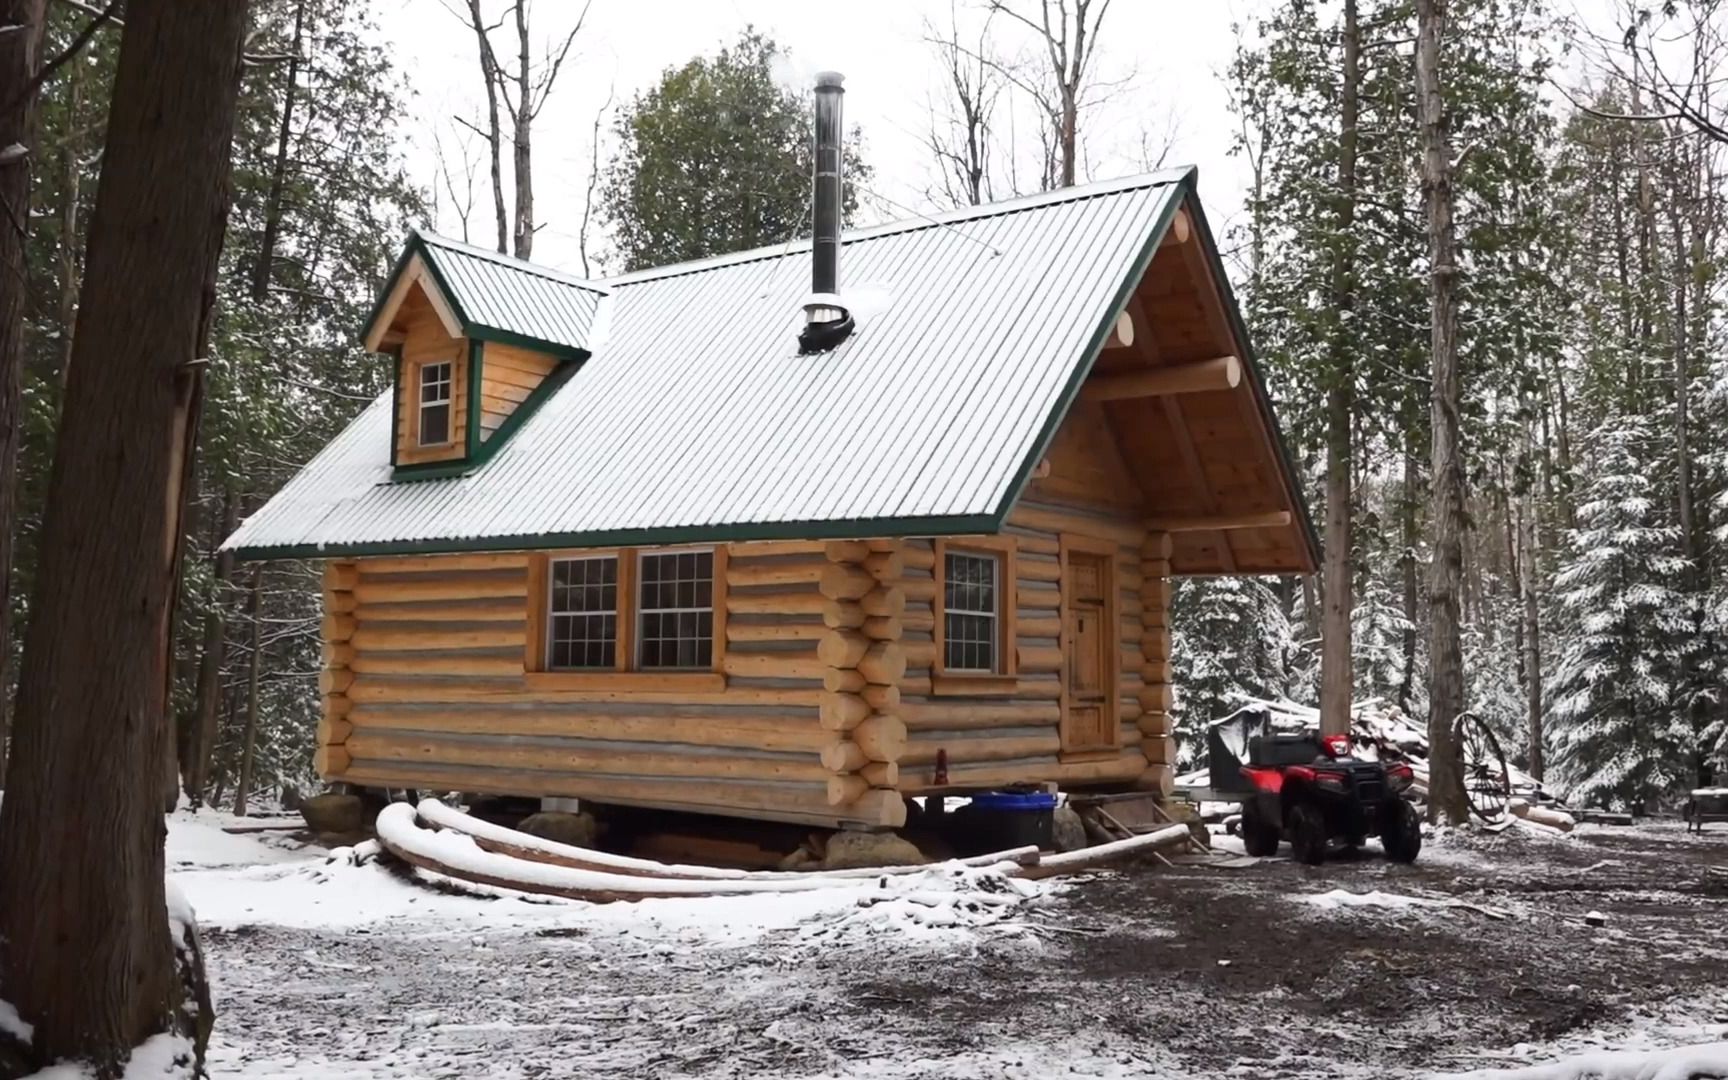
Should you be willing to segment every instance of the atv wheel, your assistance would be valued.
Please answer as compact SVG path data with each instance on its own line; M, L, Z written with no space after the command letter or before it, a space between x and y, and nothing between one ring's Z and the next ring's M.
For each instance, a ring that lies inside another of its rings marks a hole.
M1303 802L1295 805L1286 815L1293 852L1298 860L1309 865L1318 865L1324 860L1327 844L1327 836L1324 817L1319 808L1311 803Z
M1416 861L1422 845L1420 817L1413 804L1403 799L1398 799L1393 813L1381 837L1386 857L1393 862L1408 864Z
M1246 853L1254 857L1268 857L1276 854L1280 841L1280 833L1276 824L1266 819L1262 814L1255 812L1244 812L1240 824L1241 833Z

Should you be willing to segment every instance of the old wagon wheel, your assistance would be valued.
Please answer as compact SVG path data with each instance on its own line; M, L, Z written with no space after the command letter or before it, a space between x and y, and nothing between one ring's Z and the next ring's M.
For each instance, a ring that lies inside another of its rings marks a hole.
M1502 820L1508 811L1511 790L1506 758L1493 731L1474 713L1466 711L1456 721L1455 730L1462 768L1462 783L1471 812L1483 820L1490 822Z

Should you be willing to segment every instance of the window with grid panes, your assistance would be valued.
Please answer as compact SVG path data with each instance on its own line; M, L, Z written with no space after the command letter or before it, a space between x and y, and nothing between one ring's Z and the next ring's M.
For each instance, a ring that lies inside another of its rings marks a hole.
M614 556L552 560L547 578L549 586L546 667L550 670L613 669L616 664L618 559Z
M944 664L947 671L993 673L998 670L999 613L998 596L999 560L995 555L950 551L945 557L944 576Z
M709 551L679 551L641 554L638 569L638 666L643 670L676 668L705 669L713 664L713 553Z
M419 370L419 445L424 446L441 445L450 441L451 415L451 398L453 365L448 362L424 364Z

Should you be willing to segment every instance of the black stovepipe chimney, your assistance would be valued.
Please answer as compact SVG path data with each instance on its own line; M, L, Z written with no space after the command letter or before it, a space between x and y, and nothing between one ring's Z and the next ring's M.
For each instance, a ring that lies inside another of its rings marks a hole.
M817 75L815 93L813 195L812 294L804 305L806 325L799 338L802 353L824 352L840 344L852 331L855 324L839 298L839 262L843 183L842 122L843 76L836 72L823 72Z

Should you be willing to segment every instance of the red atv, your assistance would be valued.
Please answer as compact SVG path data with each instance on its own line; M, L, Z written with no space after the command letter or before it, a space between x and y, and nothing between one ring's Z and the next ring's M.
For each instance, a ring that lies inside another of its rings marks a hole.
M1402 863L1414 863L1421 849L1420 816L1404 795L1414 779L1408 764L1360 760L1352 755L1349 736L1304 734L1257 735L1248 741L1248 763L1239 767L1241 776L1247 783L1242 803L1241 832L1248 855L1274 855L1281 839L1288 839L1297 859L1306 864L1320 864L1334 839L1357 848L1372 834L1380 837L1387 859Z

